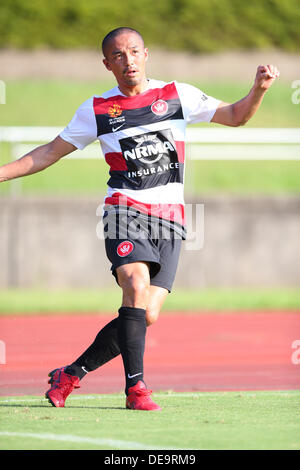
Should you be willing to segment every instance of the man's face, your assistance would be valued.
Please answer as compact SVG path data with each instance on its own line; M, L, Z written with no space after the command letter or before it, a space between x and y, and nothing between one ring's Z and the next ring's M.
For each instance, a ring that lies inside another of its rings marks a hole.
M109 71L112 71L120 87L131 88L139 85L146 79L145 72L145 67L148 56L148 49L145 49L143 42L139 36L133 32L121 34L111 40L105 50L105 58L103 62L106 67Z

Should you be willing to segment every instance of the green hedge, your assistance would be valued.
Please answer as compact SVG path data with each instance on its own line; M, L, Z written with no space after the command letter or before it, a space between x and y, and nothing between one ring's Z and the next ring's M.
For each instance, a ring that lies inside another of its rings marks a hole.
M50 2L45 0L2 0L0 8L0 47L33 48L45 47L62 48L98 47L103 36L113 28L126 25L138 29L143 35L148 45L177 50L188 50L194 52L211 52L229 49L250 49L275 47L294 52L300 50L300 15L299 0L205 0L164 0L153 2L146 0L125 0L121 1L95 0L54 0Z

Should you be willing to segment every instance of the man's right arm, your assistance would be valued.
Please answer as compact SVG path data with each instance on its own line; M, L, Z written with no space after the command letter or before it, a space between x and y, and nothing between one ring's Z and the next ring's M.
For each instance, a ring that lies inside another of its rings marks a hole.
M4 165L0 167L0 182L5 181L39 172L52 165L61 158L77 149L75 146L58 136L54 140L44 145L38 147L33 150L19 159L10 163Z

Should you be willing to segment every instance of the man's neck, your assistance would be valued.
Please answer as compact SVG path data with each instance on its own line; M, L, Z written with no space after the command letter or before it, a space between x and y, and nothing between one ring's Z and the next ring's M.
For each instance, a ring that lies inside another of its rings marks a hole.
M135 96L142 93L148 89L149 85L149 81L145 78L142 82L137 85L131 86L133 87L127 86L122 85L124 84L118 84L119 89L123 95L128 96L128 97Z

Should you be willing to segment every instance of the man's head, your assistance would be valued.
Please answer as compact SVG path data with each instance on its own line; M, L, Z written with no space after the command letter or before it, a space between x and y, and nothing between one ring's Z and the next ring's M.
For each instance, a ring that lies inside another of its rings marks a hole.
M119 27L109 32L104 38L102 42L102 51L105 58L107 57L107 53L109 46L110 42L118 36L122 34L126 34L128 33L135 34L140 40L144 48L144 42L143 38L140 33L136 30L132 28L126 27Z
M146 82L145 67L148 56L148 51L145 47L143 39L140 33L131 28L126 27L122 27L114 30L107 34L103 40L102 45L102 49L104 57L103 62L107 69L113 72L121 90L136 87Z

